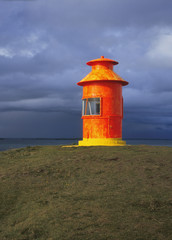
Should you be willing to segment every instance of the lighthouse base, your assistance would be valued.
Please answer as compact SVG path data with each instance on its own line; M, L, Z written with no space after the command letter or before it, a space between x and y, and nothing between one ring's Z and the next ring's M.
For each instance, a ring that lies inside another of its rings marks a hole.
M83 140L78 142L78 146L124 146L126 145L126 141L121 140L123 139L117 138L87 138L89 139L85 138Z

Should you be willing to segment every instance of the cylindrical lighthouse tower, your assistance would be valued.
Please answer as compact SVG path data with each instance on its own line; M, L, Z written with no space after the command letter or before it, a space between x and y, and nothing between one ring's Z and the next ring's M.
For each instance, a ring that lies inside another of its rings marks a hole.
M124 80L118 75L113 71L113 65L119 64L116 61L109 59L103 57L88 62L87 65L92 66L92 71L83 79L78 83L79 86L83 86L82 110L83 128L83 140L79 142L79 146L114 146L125 145L125 141L122 141L122 129L123 107L122 86L128 85L128 82Z

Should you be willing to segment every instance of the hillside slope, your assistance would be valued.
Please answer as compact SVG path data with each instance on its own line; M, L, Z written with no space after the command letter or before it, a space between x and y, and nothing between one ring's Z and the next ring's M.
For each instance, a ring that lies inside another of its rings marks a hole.
M70 240L160 240L172 240L172 235L170 219L172 215L171 213L172 199L170 195L171 183L171 170L172 148L168 147L138 146L114 147L95 147L65 148L58 146L39 146L0 152L0 240L29 240L33 239Z

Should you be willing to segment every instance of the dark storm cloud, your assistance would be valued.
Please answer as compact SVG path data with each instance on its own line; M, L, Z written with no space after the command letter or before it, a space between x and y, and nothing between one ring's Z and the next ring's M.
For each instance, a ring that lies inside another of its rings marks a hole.
M5 136L25 134L24 127L20 129L22 118L25 125L33 118L36 122L41 120L41 111L47 123L53 121L48 115L49 113L54 120L55 113L58 118L57 132L63 126L64 114L72 115L78 119L81 106L82 88L75 85L92 69L84 64L89 60L103 55L121 62L114 69L118 74L131 83L124 90L125 110L124 129L131 138L133 132L128 130L128 126L133 129L134 124L133 136L150 132L156 137L156 130L158 135L164 131L164 136L170 136L167 128L171 129L172 89L171 72L172 66L172 23L171 16L172 2L168 0L153 0L149 1L129 0L98 0L88 1L74 0L54 1L37 0L33 1L0 1L0 88L1 92L0 99L0 110L4 116L0 121L0 134ZM8 119L9 132L6 127L5 122L6 118L15 119L12 127ZM49 132L53 132L54 123L49 125ZM72 131L72 120L70 121L68 135ZM32 121L33 127L33 131L37 131Z

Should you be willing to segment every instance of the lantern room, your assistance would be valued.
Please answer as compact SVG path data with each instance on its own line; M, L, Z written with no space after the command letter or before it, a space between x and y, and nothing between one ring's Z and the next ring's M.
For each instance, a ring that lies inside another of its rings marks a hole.
M106 58L105 59L103 55L101 58L90 61L86 64L92 67L92 71L83 79L76 84L83 87L82 108L83 130L83 140L78 143L79 146L121 146L126 144L126 142L122 140L122 130L123 108L122 86L128 85L128 82L124 80L118 75L113 71L113 66L119 64L116 61Z

